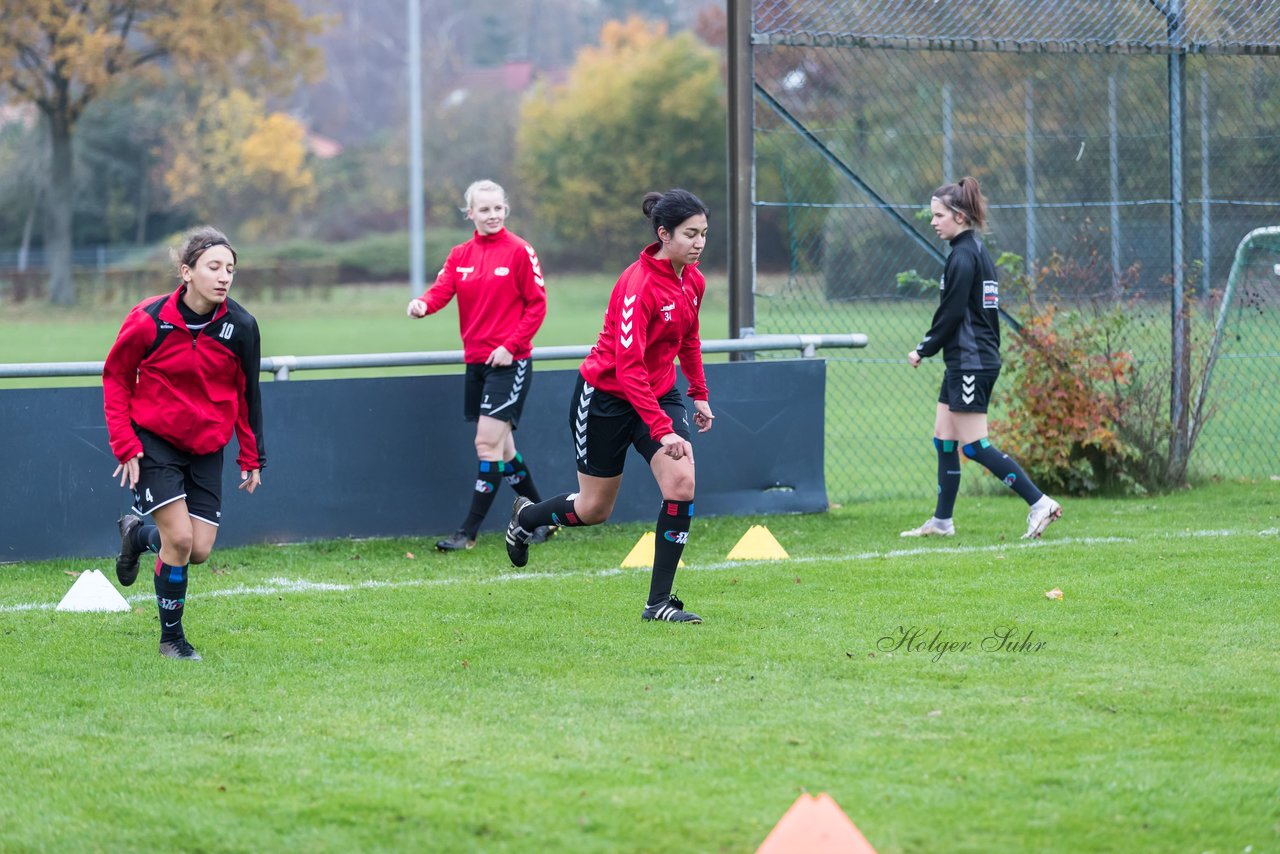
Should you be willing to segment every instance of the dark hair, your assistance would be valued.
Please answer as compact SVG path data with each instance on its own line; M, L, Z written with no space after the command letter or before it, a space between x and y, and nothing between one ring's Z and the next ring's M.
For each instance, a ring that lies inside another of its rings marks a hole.
M642 211L652 224L656 235L660 226L670 234L684 221L697 214L709 215L708 209L702 201L689 191L676 188L663 193L650 192L645 195L642 202Z
M173 252L178 269L180 275L182 266L193 267L200 256L207 250L218 245L225 245L230 250L233 257L233 263L237 262L237 254L225 235L219 230L211 226L199 226L186 233L183 238L181 247Z
M945 184L934 191L932 195L953 211L962 214L974 228L980 231L984 229L987 221L987 203L976 177L966 176L955 183Z

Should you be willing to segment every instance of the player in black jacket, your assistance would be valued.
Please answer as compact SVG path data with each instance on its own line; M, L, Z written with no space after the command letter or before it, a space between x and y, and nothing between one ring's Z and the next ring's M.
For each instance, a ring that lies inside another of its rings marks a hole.
M1037 538L1063 513L1060 504L1040 491L1014 459L996 449L988 440L987 409L1000 368L999 290L994 263L976 232L985 227L987 206L976 178L968 177L936 189L931 200L931 223L938 236L952 245L941 282L941 299L928 332L906 359L914 369L922 359L943 351L945 370L937 406L933 439L938 459L938 497L934 516L917 528L901 532L903 537L954 536L953 510L960 483L959 450L991 471L1030 505L1024 538Z

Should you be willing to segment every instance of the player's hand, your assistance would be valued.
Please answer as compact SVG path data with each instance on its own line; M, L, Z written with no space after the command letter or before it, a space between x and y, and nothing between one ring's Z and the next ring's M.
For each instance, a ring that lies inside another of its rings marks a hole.
M241 475L241 483L238 488L246 490L248 494L252 494L261 484L261 479L260 468L249 471L242 470Z
M692 446L690 442L675 433L670 433L663 436L661 440L662 447L661 452L672 459L677 460L687 458L690 464L694 463Z
M486 361L486 364L493 367L505 367L511 365L513 361L513 354L503 346L500 345L492 351Z
M708 402L704 400L694 400L695 413L694 416L694 422L700 433L706 432L712 427L715 416L712 412Z
M407 315L411 318L423 318L427 313L427 305L422 299L414 298L408 304L406 311Z
M112 478L120 476L120 486L125 486L127 484L130 489L134 489L138 482L140 474L140 465L138 461L144 455L140 451L136 456L125 462L119 463L113 473Z
M922 360L922 358L917 350L914 349L907 354L907 362L914 368L918 367Z

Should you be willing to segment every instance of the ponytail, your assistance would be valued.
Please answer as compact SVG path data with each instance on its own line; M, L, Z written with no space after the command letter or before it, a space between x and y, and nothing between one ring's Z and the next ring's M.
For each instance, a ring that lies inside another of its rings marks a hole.
M985 228L987 220L987 201L981 190L978 179L971 176L965 176L955 183L944 184L933 192L933 197L938 199L951 210L964 216L967 222L976 230L981 231Z

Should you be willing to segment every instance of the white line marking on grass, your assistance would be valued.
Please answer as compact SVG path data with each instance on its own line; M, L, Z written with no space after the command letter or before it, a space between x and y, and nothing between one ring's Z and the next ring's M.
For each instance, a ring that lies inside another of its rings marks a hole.
M392 581L367 580L354 583L320 582L274 576L261 583L200 592L191 598L272 595L284 593L337 592L367 589L392 589L470 584L495 584L531 580L560 580L576 578L602 578L644 571L608 568L606 569L539 573L529 571L505 573L485 578L467 577L449 577ZM1140 538L1126 537L1067 537L1062 539L1019 541L982 546L919 547L838 555L795 557L781 561L772 559L725 561L685 566L686 571L712 571L743 567L807 564L820 562L865 561L935 554L976 554L1050 548L1072 545L1097 545L1135 543ZM1280 530L1272 528L1256 532L1225 530L1203 530L1170 533L1155 539L1249 536L1276 536ZM57 603L43 602L0 605L0 614L53 609ZM133 605L154 601L154 594L137 593L125 598Z
M56 603L22 603L18 604L5 606L0 606L0 613L8 613L21 612L35 610L48 610L56 607Z

